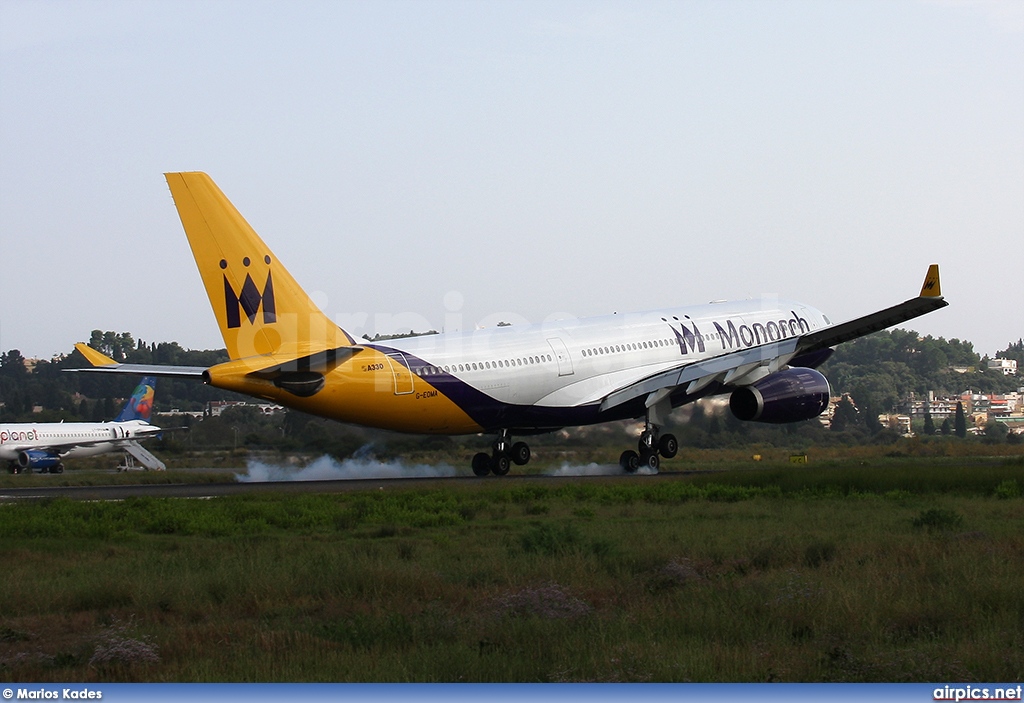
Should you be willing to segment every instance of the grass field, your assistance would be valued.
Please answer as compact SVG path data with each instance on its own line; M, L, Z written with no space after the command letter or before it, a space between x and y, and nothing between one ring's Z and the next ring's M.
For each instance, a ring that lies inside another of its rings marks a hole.
M1019 680L1024 670L1024 465L1021 459L892 458L798 467L764 461L757 470L731 470L680 478L642 476L531 483L491 480L330 495L263 495L210 500L140 499L107 503L62 500L0 505L3 598L0 602L0 677L15 681L887 681Z

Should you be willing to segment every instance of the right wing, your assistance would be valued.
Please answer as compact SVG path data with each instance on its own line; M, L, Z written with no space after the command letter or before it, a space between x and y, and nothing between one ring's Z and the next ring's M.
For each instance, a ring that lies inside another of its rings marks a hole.
M929 268L919 296L883 310L801 336L797 353L808 353L829 347L876 332L944 307L948 305L941 294L938 265L932 264Z
M795 358L816 352L889 327L949 305L941 295L938 266L933 263L929 268L919 296L877 312L799 336L764 344L696 362L687 362L635 382L611 393L604 398L600 406L603 411L642 396L648 396L648 407L684 385L688 394L696 392L715 381L728 385L743 381L750 382L777 371Z

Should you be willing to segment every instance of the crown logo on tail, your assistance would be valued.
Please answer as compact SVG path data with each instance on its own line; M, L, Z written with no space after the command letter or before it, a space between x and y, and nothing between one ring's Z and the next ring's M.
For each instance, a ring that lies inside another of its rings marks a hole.
M263 324L276 323L276 304L273 285L272 274L268 269L265 283L261 292L251 275L247 273L240 293L236 293L225 273L223 278L225 297L225 311L228 328L239 328L241 324L241 312L244 312L250 323L254 323L257 314L261 306L263 311ZM227 262L223 259L220 264L222 269L227 268ZM248 266L249 260L247 256L243 263ZM269 264L270 256L264 259Z

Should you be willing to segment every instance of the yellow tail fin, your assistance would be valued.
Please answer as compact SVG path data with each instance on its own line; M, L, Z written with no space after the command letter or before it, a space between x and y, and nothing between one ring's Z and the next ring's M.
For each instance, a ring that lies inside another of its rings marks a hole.
M208 175L200 172L165 173L178 212L231 359L270 354L296 357L351 344L355 341L317 307Z

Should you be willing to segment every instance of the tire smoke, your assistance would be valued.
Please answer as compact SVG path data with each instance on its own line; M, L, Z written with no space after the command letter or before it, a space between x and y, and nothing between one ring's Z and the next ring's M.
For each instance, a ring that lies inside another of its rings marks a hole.
M457 473L454 467L446 464L433 465L419 464L408 465L401 460L378 460L366 445L350 457L340 462L329 456L323 456L302 467L297 467L271 464L251 459L247 464L247 471L243 474L235 474L236 481L243 482L302 481L335 480L425 478L452 477Z
M559 468L545 472L546 475L559 477L578 476L622 476L627 475L623 469L617 464L610 464L604 465L593 463L585 465L571 465L566 462ZM642 466L637 471L634 475L654 475L658 472Z

